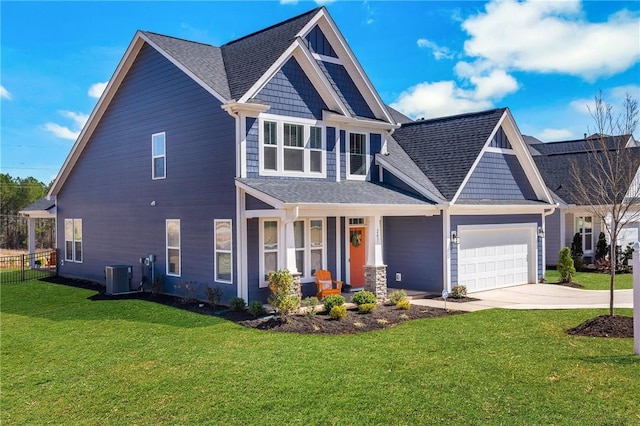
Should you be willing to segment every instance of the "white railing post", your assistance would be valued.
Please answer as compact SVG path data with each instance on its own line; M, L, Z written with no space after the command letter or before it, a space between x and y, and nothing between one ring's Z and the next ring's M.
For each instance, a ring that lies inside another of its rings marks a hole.
M633 256L633 309L634 337L634 352L636 355L640 355L640 242L636 242L633 246L634 249Z

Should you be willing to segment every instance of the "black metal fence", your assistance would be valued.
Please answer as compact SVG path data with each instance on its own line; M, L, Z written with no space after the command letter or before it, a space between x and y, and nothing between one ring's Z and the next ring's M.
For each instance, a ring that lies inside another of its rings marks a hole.
M34 253L6 256L0 256L0 284L16 283L34 279L38 279L57 275L57 258L58 260L57 249Z

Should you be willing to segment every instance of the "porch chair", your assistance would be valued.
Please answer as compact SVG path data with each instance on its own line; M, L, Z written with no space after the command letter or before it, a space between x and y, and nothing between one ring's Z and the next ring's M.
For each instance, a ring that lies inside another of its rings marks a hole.
M315 275L317 288L318 290L317 295L316 295L319 300L329 295L340 295L343 282L341 281L333 280L331 276L331 272L327 270L318 270Z

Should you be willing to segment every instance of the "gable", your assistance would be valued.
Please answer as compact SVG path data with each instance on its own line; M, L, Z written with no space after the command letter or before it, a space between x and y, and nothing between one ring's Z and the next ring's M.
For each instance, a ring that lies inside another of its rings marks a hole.
M500 127L490 142L489 147L495 148L506 149L513 149L512 146L502 128Z
M321 29L316 25L307 35L305 39L307 45L312 52L317 54L334 58L338 57L335 51L328 40L325 36Z
M516 155L494 152L485 152L459 195L459 199L498 200L536 200L537 198Z
M343 65L320 60L318 63L323 72L331 84L333 88L352 116L356 116L368 118L376 118L356 85Z
M254 98L270 106L269 113L283 115L322 120L322 110L328 109L326 104L294 57L291 57Z

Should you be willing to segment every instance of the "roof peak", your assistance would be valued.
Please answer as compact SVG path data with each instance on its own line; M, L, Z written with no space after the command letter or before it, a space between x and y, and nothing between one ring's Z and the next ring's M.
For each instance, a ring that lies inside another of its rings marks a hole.
M465 118L472 117L476 117L488 115L498 112L502 113L507 110L506 106L501 108L496 108L488 110L474 112L464 113L448 116L436 117L428 119L418 119L413 122L402 124L402 127L409 126L431 123L442 121L447 121Z
M191 40L173 36L164 34L157 33L152 31L138 30L142 33L146 35L153 35L172 39L185 42L197 44L210 47L219 47L214 45L207 43Z

